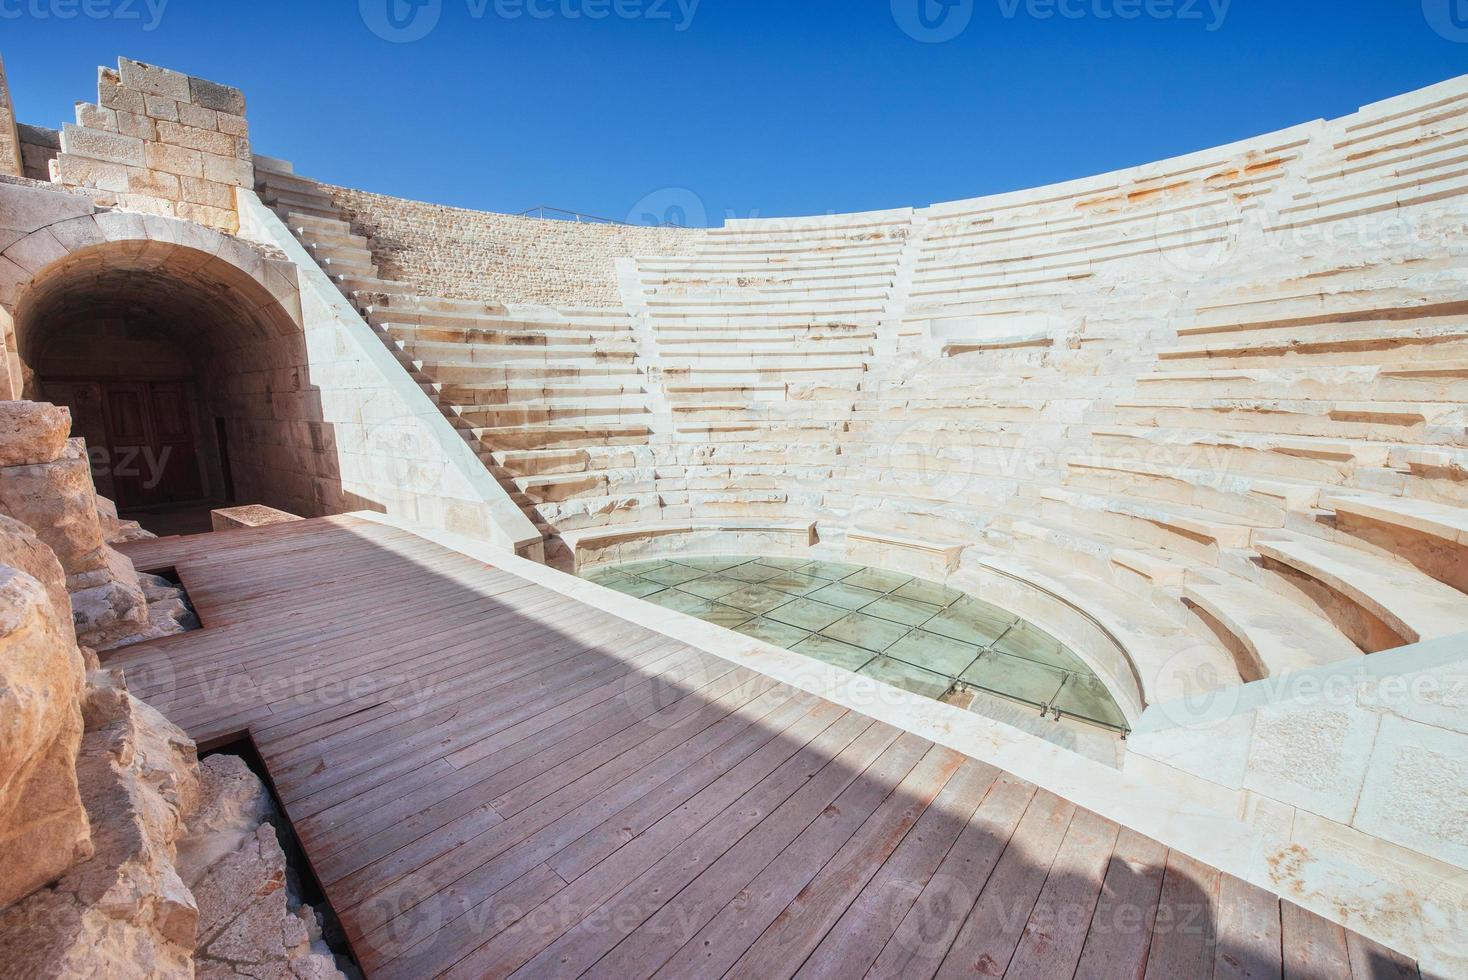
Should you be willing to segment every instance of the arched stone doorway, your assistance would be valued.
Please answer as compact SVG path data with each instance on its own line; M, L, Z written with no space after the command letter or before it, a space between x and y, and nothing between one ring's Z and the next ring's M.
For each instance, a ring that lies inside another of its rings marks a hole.
M98 491L137 516L161 509L208 506L234 500L269 504L308 515L321 512L312 476L300 462L323 440L319 409L304 377L307 360L296 289L267 257L239 241L178 221L129 216L143 235L112 241L94 232L37 268L11 305L12 389L19 383L24 396L71 407L75 434L86 439ZM67 223L34 233L63 243ZM46 251L46 241L21 252L22 258ZM82 230L101 229L89 215Z

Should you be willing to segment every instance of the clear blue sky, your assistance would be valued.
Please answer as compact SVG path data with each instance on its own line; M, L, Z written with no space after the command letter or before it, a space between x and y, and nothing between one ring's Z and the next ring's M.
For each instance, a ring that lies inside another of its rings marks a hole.
M240 86L247 92L256 151L293 160L303 174L372 190L467 207L514 212L542 203L622 219L660 188L687 188L710 220L920 205L1057 181L1182 153L1354 108L1468 71L1468 0L739 0L686 0L410 0L256 0L0 0L0 43L21 121L54 126L70 118L73 101L95 99L94 68L124 55ZM367 26L392 34L388 3L409 35L438 23L421 41L389 44ZM926 44L909 35L939 37L962 27L954 39Z

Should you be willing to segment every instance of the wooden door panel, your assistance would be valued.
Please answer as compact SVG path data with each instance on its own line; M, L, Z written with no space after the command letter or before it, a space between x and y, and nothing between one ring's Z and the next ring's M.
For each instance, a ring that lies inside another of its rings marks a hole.
M103 402L108 431L108 445L104 464L108 467L119 507L140 507L159 502L146 484L151 482L146 476L146 456L152 451L153 441L148 423L149 401L147 384L132 382L106 382L104 386Z
M191 402L185 385L176 383L156 383L151 386L151 419L154 453L150 460L156 481L155 494L165 502L177 502L199 499L203 494L190 408Z

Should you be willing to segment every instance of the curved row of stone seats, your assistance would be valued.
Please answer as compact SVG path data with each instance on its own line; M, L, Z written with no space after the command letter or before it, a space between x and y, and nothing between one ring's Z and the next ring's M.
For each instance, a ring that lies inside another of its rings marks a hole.
M1330 149L1313 160L1304 174L1304 185L1293 193L1291 202L1278 209L1281 228L1295 228L1323 221L1350 218L1468 195L1468 95L1458 79L1362 108L1359 113L1331 123L1324 138Z
M926 228L917 258L908 316L925 315L945 307L1097 289L1107 280L1118 280L1140 265L1176 261L1182 270L1232 248L1242 228L1252 221L1264 197L1290 181L1315 128L1314 124L1152 165L1036 190L935 206L923 212Z
M733 221L711 232L691 257L638 262L640 296L657 348L675 439L722 442L753 434L762 442L775 437L797 441L818 437L832 418L842 418L841 408L830 400L857 388L876 353L879 322L891 301L898 262L910 234L911 210L862 215L774 221Z

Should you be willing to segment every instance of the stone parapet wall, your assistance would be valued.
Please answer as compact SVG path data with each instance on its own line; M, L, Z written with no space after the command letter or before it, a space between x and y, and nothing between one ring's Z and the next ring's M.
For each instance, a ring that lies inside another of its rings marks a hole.
M51 179L65 187L83 190L101 205L185 219L231 233L238 229L235 188L253 186L253 166L243 95L238 89L122 58L117 69L99 68L98 103L77 103L76 122L63 127L59 154L51 164Z
M370 238L380 276L405 282L424 295L486 302L539 304L557 306L621 307L615 263L621 257L693 254L706 233L699 229L584 223L536 219L434 205L330 185L323 185L357 232Z

